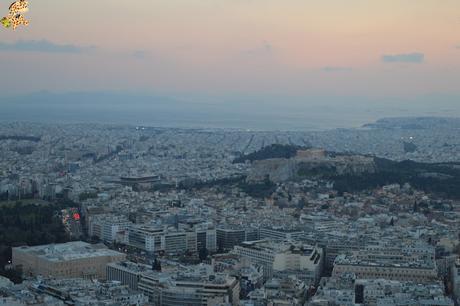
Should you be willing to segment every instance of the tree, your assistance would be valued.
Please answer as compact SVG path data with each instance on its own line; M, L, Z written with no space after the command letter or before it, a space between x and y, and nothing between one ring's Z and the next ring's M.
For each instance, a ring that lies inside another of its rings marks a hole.
M0 267L3 267L11 258L11 247L18 246L26 244L31 246L36 245L67 242L69 238L63 225L58 215L59 211L66 206L61 203L56 204L42 205L38 206L33 204L20 204L0 207Z
M414 202L413 208L413 212L418 212L418 204L416 200Z
M0 275L5 277L11 280L13 283L18 284L22 283L23 281L22 275L21 271L14 269L5 269L7 270L0 269Z
M460 242L459 244L457 244L456 248L455 246L454 252L460 256Z
M155 259L152 266L152 270L155 271L161 272L162 270L161 266L161 262L156 258Z
M204 261L208 256L209 254L209 250L208 252L207 248L203 248L199 250L199 257L200 261Z
M100 238L98 236L94 235L93 234L90 238L90 242L93 243L98 243L100 242Z
M305 197L302 197L300 201L298 202L297 207L298 209L302 209L306 207L307 205Z

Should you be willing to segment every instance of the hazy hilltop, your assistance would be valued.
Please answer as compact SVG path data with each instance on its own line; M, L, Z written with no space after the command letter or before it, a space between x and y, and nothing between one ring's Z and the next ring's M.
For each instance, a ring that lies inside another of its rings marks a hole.
M276 144L260 150L263 154L256 152L247 156L258 156L252 160L252 165L247 178L247 183L261 183L269 181L273 183L280 183L290 181L300 181L306 179L323 179L333 181L336 189L341 192L348 192L366 190L390 184L401 184L408 183L417 188L425 191L439 194L448 198L460 198L460 192L457 187L460 183L460 163L420 163L408 160L399 162L367 155L328 152L322 149L299 149L295 146L291 146L291 151L296 151L295 155L274 158L271 156L278 156L279 148ZM289 146L283 146L285 152L289 151ZM247 160L243 157L237 161Z
M362 127L370 128L379 129L402 129L409 130L432 129L460 129L460 118L436 117L398 117L394 118L384 118L380 119L373 123L366 124Z

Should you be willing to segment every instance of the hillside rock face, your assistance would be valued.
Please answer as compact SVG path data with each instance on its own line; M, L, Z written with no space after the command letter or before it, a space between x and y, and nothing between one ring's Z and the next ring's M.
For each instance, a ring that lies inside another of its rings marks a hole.
M296 180L308 178L318 178L337 175L355 175L363 173L372 173L376 172L376 166L372 157L368 157L357 155L349 155L329 156L324 150L307 150L303 151L299 151L296 157L288 159L284 159L280 158L255 161L249 174L247 180L253 182L262 181L268 178L271 182L282 182L292 180Z
M253 182L262 181L267 178L274 182L281 182L290 180L296 176L297 164L294 159L285 159L278 158L274 159L270 159L258 161L255 161L249 174L247 180Z

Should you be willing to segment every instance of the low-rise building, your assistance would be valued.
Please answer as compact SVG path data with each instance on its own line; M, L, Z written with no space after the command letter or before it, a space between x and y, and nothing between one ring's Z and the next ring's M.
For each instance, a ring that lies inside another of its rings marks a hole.
M106 264L113 262L121 261L127 258L125 254L109 249L101 244L91 244L79 241L60 244L53 244L30 247L26 246L12 248L12 258L13 266L21 270L24 276L39 276L61 278L69 278L76 277L98 279L106 279Z
M333 277L345 273L354 273L358 278L369 279L377 279L381 278L390 280L407 281L411 281L419 283L431 283L438 280L438 276L434 254L434 250L431 246L419 247L413 247L409 246L401 247L395 246L382 245L378 246L366 247L365 249L347 254L339 255L334 262Z
M118 281L125 285L129 286L130 289L137 290L139 281L143 273L150 271L152 267L147 265L125 261L120 262L115 262L107 264L107 281Z
M235 306L239 304L240 287L237 278L230 276L226 274L214 273L211 266L201 265L197 266L187 267L182 266L175 269L167 269L163 272L155 271L151 271L143 274L138 285L139 290L149 297L149 301L155 305L162 306L181 306L185 305L192 306L218 305L222 304Z
M147 305L148 299L144 294L130 289L128 286L122 285L118 282L95 282L90 280L77 278L71 279L62 279L58 280L52 279L46 279L33 282L28 288L35 296L48 296L53 297L64 302L65 305L78 305L82 306L103 305L136 306L142 306Z
M239 255L248 259L252 262L260 265L264 267L264 278L268 281L275 273L297 275L300 279L307 280L305 277L309 278L313 284L319 281L321 275L323 264L323 252L321 248L300 243L284 242L277 242L262 240L259 241L245 242L238 246L235 246L234 252Z
M323 278L317 291L314 297L308 302L308 306L324 306L329 305L352 306L358 305L375 306L411 305L450 306L454 306L453 300L445 296L442 282L437 282L421 285L415 282L407 282L394 280L380 279L357 279L353 273L344 273L330 278Z

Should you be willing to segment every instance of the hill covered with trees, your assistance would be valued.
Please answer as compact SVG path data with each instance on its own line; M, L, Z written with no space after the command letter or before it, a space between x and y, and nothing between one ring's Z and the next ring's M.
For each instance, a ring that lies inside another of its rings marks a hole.
M403 184L408 183L415 188L444 197L454 199L460 199L460 163L422 163L409 160L397 161L366 155L332 152L325 152L324 157L315 157L312 167L308 162L296 157L297 151L305 148L289 145L274 144L247 155L242 156L233 162L240 162L271 159L275 158L298 159L297 164L289 161L280 161L270 168L270 161L254 166L249 177L263 178L268 177L275 182L272 178L276 178L281 172L283 180L322 179L329 180L334 183L334 188L340 192L353 192L372 189L390 184ZM244 188L253 191L255 195L266 194L273 188L261 180L255 182L242 184ZM253 175L258 174L257 167L263 172L259 175ZM290 169L293 165L297 165L297 169ZM334 159L338 162L333 163ZM293 173L296 175L288 175Z
M3 202L0 206L0 274L10 278L16 282L20 281L19 275L13 271L4 270L4 266L8 264L11 259L11 247L26 245L39 245L53 243L62 243L70 240L66 232L59 215L60 210L69 206L68 203L53 203L36 205L31 203L25 204L21 202L11 203L11 204Z
M380 158L374 158L377 171L374 173L364 173L360 175L329 175L328 178L334 181L334 187L340 192L350 192L373 188L396 183L400 184L409 183L414 187L429 193L433 193L447 198L460 199L460 163L422 163L406 160L407 161L398 162Z
M296 156L298 150L305 149L304 147L289 145L276 144L272 144L272 145L264 147L259 150L249 154L240 156L233 161L233 163L243 163L247 161L252 162L258 160L262 160L274 158L285 158L287 159Z

